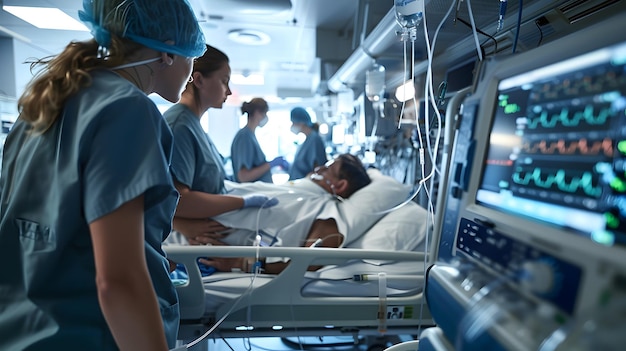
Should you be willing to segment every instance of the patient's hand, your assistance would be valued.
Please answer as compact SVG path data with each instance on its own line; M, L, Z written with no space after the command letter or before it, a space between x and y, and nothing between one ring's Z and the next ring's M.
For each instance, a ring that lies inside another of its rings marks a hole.
M219 257L207 259L203 258L199 258L197 261L205 265L213 267L220 271L224 272L224 271L228 272L235 268L245 272L246 271L245 262L245 258L238 257L234 258L228 257Z
M219 245L221 239L226 235L222 232L227 232L230 228L224 226L219 222L209 219L190 219L178 217L174 217L173 224L173 228L177 231L183 234L191 245L204 245L208 244Z

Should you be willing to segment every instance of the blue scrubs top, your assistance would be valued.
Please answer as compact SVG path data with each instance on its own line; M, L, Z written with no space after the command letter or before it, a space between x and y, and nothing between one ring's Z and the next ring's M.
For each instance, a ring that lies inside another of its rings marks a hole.
M234 175L236 181L240 182L237 176L239 170L243 168L250 169L260 166L267 162L266 160L266 156L263 152L253 131L246 127L244 127L236 134L231 146L231 156ZM270 169L257 180L269 183L272 183L272 175Z
M174 144L171 167L172 174L176 180L190 188L191 190L214 194L223 194L227 191L224 186L224 181L226 174L223 163L223 159L212 141L200 124L200 120L189 108L182 104L176 104L166 111L163 115L172 130L175 140Z
M313 171L315 167L323 165L327 162L327 159L324 142L318 132L312 131L298 148L295 155L294 160L290 168L289 175L290 175L289 179L292 180L303 178L308 174Z
M177 334L179 318L177 295L168 275L169 266L160 245L170 231L172 219L178 199L168 168L173 136L155 105L143 92L113 72L103 70L92 72L92 84L68 99L58 120L44 134L30 134L30 125L18 119L6 140L1 178L0 265L3 269L0 279L0 350L118 350L98 304L94 255L88 224L115 210L125 203L143 194L145 199L145 251L147 264L158 299L169 345L174 347Z

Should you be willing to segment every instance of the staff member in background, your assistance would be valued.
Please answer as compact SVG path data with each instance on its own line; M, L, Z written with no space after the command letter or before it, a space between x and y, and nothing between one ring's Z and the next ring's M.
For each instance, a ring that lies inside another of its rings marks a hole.
M247 115L247 123L235 136L231 146L231 155L234 177L237 182L253 182L258 180L272 184L272 178L271 167L279 166L286 170L290 167L288 163L281 155L268 162L264 153L261 148L255 135L255 131L257 127L264 127L268 120L267 113L269 109L267 102L262 98L258 97L243 103L241 109L242 113Z
M178 299L168 273L169 265L160 244L170 231L172 218L178 198L168 169L172 147L172 135L160 112L147 94L156 93L170 102L176 102L191 72L193 59L205 52L205 39L189 4L183 0L84 0L79 16L91 29L95 39L70 43L58 56L37 60L32 65L42 67L18 101L20 116L6 139L0 187L2 191L2 207L0 227L0 265L5 268L0 277L0 350L166 350L175 346L179 322Z
M291 130L295 135L301 132L306 135L305 141L299 145L289 172L289 179L292 180L303 178L314 170L318 166L324 165L327 161L327 159L324 142L318 132L319 124L311 122L311 118L304 108L300 107L296 107L291 110L291 121L292 123Z
M194 62L190 81L186 85L179 103L168 109L163 115L173 132L174 140L171 167L175 185L181 196L174 216L173 225L176 232L172 233L167 243L195 243L193 237L183 237L180 232L188 234L189 230L182 230L187 222L200 223L205 227L202 231L208 233L220 232L227 229L208 218L225 212L248 207L265 207L274 204L268 197L258 194L249 195L245 197L226 195L224 184L226 176L222 158L209 136L200 125L200 118L210 108L221 108L231 92L229 86L231 70L228 56L217 48L206 44L206 52Z

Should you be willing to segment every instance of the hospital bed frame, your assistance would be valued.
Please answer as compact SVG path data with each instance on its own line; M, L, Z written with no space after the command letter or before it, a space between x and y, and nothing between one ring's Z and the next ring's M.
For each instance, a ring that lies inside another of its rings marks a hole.
M425 254L421 252L400 252L354 249L287 247L215 246L164 246L169 258L186 266L189 277L187 284L177 287L180 302L181 320L179 339L189 342L203 334L225 315L231 307L231 303L222 304L214 314L205 315L205 290L196 261L197 257L254 257L258 253L260 257L291 257L291 262L287 268L264 285L254 288L251 298L243 298L228 316L209 337L235 338L269 336L328 336L351 335L355 338L366 335L417 335L421 329L434 325L421 291L409 296L395 297L389 296L384 299L377 297L347 297L301 296L302 281L309 265L320 265L341 264L350 260L365 259L415 262L418 282L423 280ZM384 315L395 306L405 307L404 319L384 319L385 332L380 331L379 310Z

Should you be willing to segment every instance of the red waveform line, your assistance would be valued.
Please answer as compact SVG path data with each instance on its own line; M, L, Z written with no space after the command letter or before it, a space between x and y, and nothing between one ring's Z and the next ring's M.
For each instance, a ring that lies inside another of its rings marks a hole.
M492 165L511 166L513 165L513 161L511 160L503 160L493 159L490 159L486 160L486 163Z

